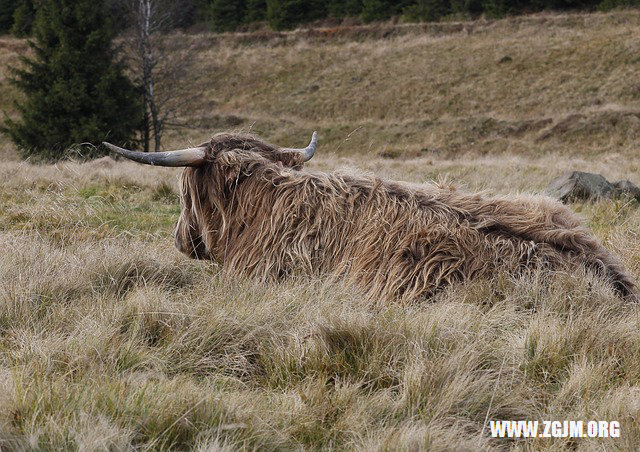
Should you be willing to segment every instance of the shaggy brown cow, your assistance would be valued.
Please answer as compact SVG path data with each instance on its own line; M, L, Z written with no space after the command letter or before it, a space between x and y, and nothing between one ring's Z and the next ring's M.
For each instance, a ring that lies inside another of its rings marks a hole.
M144 153L125 150L106 143L109 148L126 157L143 163L170 166L186 166L181 178L181 214L176 227L175 242L178 249L192 258L217 260L229 273L247 275L264 280L277 280L293 274L330 275L343 278L364 288L370 296L391 299L413 299L429 296L449 284L479 278L489 278L501 270L516 275L533 268L562 269L582 265L606 277L621 296L636 299L636 288L617 258L607 251L568 208L546 197L534 196L489 196L462 193L431 184L416 185L346 172L327 173L305 171L301 165L315 153L318 136L314 133L311 144L300 150L277 147L251 136L219 134L200 147L170 152Z

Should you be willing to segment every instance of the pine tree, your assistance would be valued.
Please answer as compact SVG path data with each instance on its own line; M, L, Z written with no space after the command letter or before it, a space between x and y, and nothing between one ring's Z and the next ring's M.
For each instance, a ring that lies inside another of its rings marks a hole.
M308 22L326 17L326 3L321 0L267 0L267 18L271 27L278 30L282 29L293 28L298 24Z
M411 5L405 7L403 13L405 18L411 21L437 21L442 17L452 12L452 3L448 0L417 0ZM457 8L458 2L461 6L467 0L461 0L455 3L456 0L453 1ZM464 13L468 12L460 7L455 11L458 12Z
M117 143L123 143L131 139L135 131L140 128L143 117L139 91L123 74L121 65L114 60L114 53L111 42L114 32L105 13L104 0L40 0L38 4L33 32L35 38L30 43L35 57L21 59L23 66L13 70L14 75L13 82L25 95L25 100L16 106L22 117L18 122L7 119L2 131L8 134L24 156L37 156L51 160L61 158L70 146L80 143L92 143L97 145L104 139ZM86 156L97 156L103 154L99 147Z
M245 23L251 23L266 20L267 16L267 4L266 0L247 0L247 12L245 18Z
M329 16L339 18L346 17L350 17L359 15L362 11L363 6L362 4L362 0L328 0L327 3L327 11Z
M220 32L227 31L234 31L238 26L244 22L247 9L247 4L246 0L212 0L210 7L210 11L212 23L214 31Z
M32 0L19 0L16 4L13 14L11 31L15 36L20 37L28 36L31 34L35 15L35 8Z
M6 33L10 31L12 27L13 23L13 18L14 12L18 6L18 0L2 0L0 3L0 34Z
M415 0L363 0L362 12L361 17L365 22L369 22L379 20L385 20L390 18L390 17L402 14L406 8L410 8L418 2Z

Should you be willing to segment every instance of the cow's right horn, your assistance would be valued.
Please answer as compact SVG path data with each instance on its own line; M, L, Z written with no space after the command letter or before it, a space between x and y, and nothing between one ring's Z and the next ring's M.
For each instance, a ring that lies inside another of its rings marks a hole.
M159 166L178 167L195 167L203 165L206 161L205 157L207 148L203 147L189 148L180 150L160 152L141 152L128 150L103 141L103 144L112 151L127 158L140 163Z
M310 142L308 146L304 148L283 148L282 151L299 152L303 154L303 162L309 161L314 155L317 148L317 133L318 132L314 131Z

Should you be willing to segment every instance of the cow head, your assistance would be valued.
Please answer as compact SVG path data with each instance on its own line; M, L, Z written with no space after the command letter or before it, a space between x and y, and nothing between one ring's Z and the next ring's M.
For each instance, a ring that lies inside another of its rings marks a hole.
M183 253L193 258L222 260L217 250L221 235L233 232L229 230L229 213L235 192L245 179L250 176L259 168L271 167L275 169L284 167L297 169L313 157L317 146L317 135L315 131L308 146L302 149L277 147L251 136L228 134L217 134L208 142L196 147L173 151L149 153L127 150L108 143L102 143L114 152L129 159L146 164L160 166L185 167L181 177L181 213L175 229L175 246Z

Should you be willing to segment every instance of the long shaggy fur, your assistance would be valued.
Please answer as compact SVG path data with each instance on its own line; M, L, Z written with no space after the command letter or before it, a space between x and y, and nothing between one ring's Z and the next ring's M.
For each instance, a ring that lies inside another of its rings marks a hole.
M181 179L182 210L176 231L176 247L191 257L219 261L227 272L255 277L264 280L277 280L293 274L330 275L343 278L360 286L371 296L392 299L415 299L429 296L447 285L477 278L487 278L500 271L518 274L533 268L559 269L574 266L585 266L608 278L615 289L624 297L635 298L637 289L617 258L607 251L568 208L549 198L537 196L514 196L490 197L480 194L466 194L432 185L415 185L348 173L313 173L302 169L300 157L252 137L220 134L207 143L207 165L185 169Z

